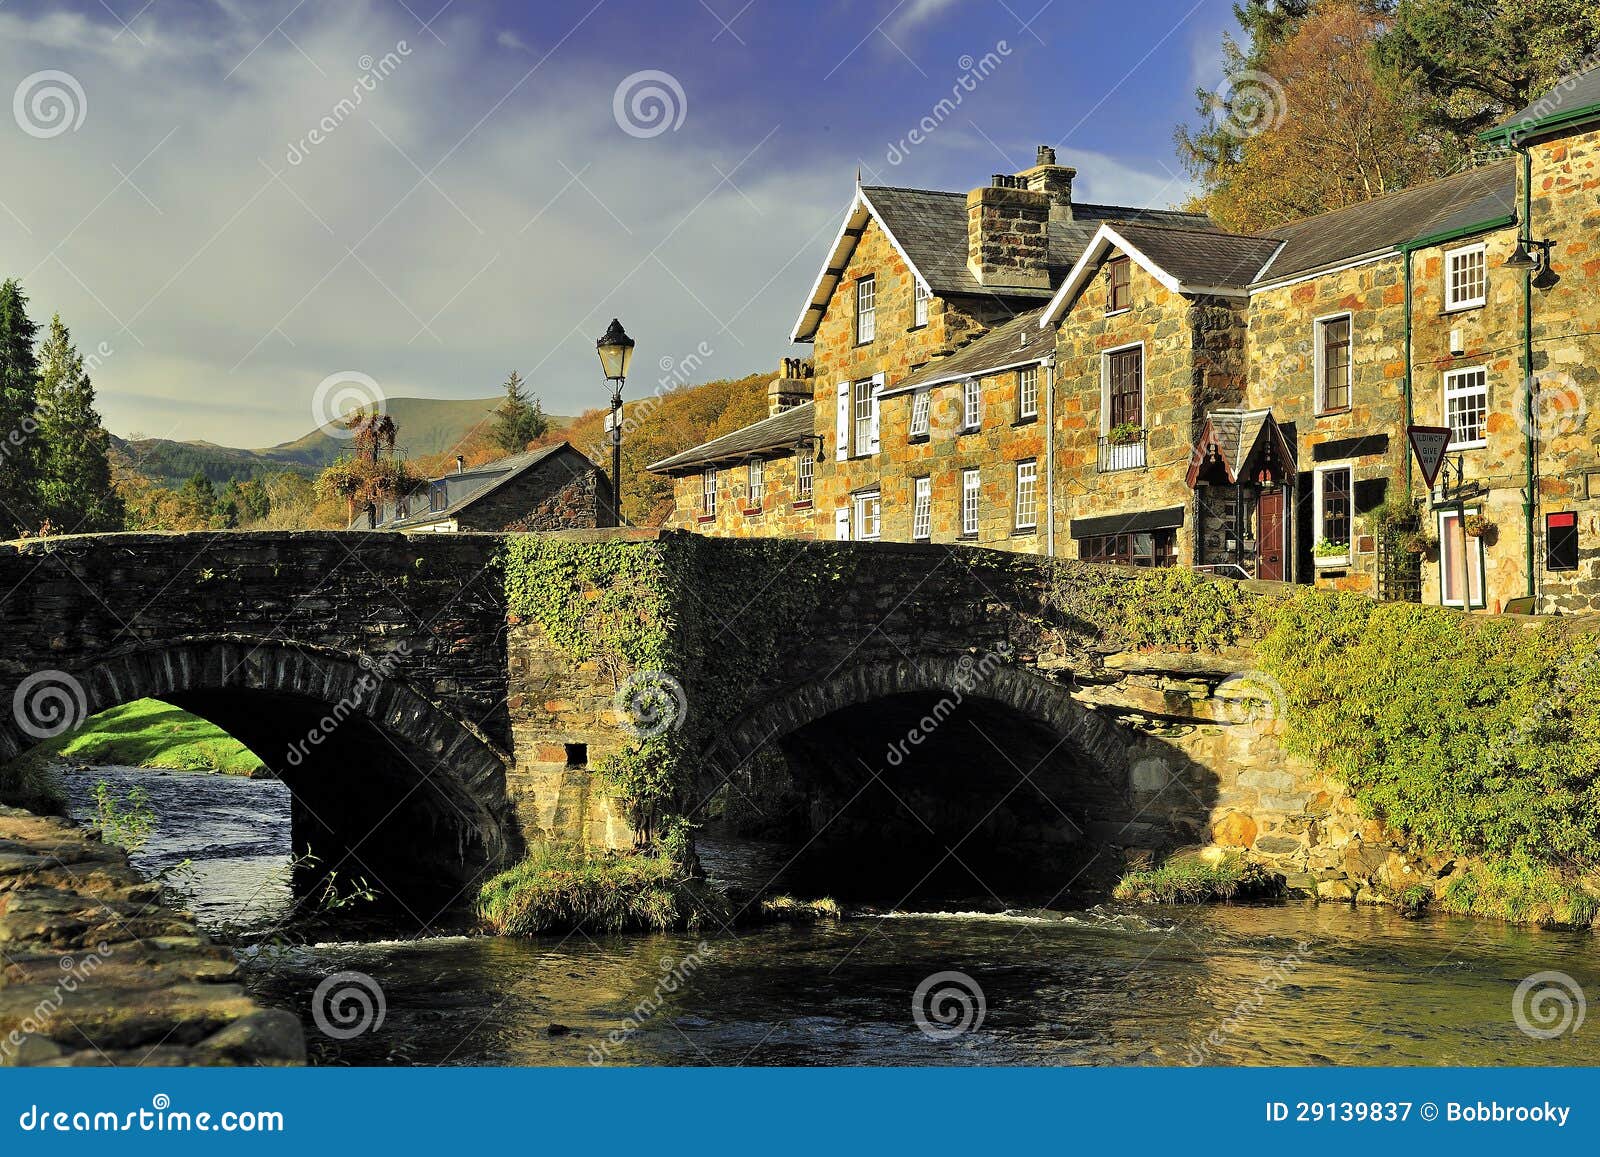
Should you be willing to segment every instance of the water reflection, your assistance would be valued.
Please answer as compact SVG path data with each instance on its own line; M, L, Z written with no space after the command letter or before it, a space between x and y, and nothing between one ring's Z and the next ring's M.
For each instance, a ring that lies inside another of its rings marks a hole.
M1382 909L1286 905L1169 910L904 914L707 937L692 936L600 937L578 933L528 942L465 937L251 949L247 957L251 984L264 999L298 1011L311 1026L310 995L321 978L343 969L368 973L382 984L387 1010L381 1029L339 1042L311 1031L314 1056L323 1063L358 1064L719 1064L1269 1064L1600 1065L1600 1034L1579 1032L1540 1042L1517 1030L1510 1005L1518 981L1537 971L1560 970L1600 993L1600 967L1591 934L1541 932L1449 917L1407 922ZM162 824L140 860L150 867L190 856L197 862L198 912L207 920L287 904L287 812L280 785L175 774L146 779ZM920 1031L911 1013L912 993L932 973L965 972L983 992L983 1023L953 1040L937 1041ZM682 983L661 992L661 979L692 953L703 958ZM707 866L736 877L734 848L710 848ZM764 864L748 868L749 884L770 873ZM280 857L267 845L282 836Z

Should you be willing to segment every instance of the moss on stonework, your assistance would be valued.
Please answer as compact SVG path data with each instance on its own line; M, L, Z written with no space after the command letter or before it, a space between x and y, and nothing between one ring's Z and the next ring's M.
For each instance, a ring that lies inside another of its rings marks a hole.
M677 858L687 853L688 812L696 795L699 758L723 728L749 705L749 688L782 673L786 652L807 642L806 620L817 621L833 592L848 588L856 561L847 547L790 540L727 541L668 531L654 541L583 541L535 535L512 536L502 556L509 617L537 622L554 643L578 660L594 660L619 691L619 706L649 717L633 744L603 761L597 769L604 782L629 804L634 822L649 843Z

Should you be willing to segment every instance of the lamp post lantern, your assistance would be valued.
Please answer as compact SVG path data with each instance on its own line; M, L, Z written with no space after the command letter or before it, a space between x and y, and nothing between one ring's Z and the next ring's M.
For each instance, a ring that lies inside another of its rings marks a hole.
M615 525L622 526L620 481L622 425L622 391L631 362L635 342L626 333L618 320L613 318L606 332L596 343L604 375L612 388L609 424L612 461L612 478Z

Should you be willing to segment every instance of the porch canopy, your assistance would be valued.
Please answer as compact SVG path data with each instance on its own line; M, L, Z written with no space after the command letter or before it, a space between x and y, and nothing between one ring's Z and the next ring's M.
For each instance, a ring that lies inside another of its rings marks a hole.
M1217 409L1208 412L1190 464L1186 481L1192 490L1200 481L1223 481L1227 483L1278 484L1291 482L1296 475L1295 454L1270 410Z

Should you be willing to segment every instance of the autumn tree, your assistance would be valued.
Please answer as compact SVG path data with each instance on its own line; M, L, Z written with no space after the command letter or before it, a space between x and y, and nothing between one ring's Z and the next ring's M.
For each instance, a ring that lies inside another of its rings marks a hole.
M1202 88L1196 91L1199 125L1178 127L1175 136L1181 160L1208 189L1239 161L1240 150L1249 136L1249 127L1231 107L1229 97L1236 91L1247 91L1252 79L1262 73L1266 56L1297 31L1310 12L1311 0L1246 0L1233 8L1243 36L1224 33L1222 47L1224 82L1218 91Z
M1437 141L1419 130L1419 106L1399 79L1381 62L1376 46L1387 28L1383 17L1361 3L1329 0L1315 6L1291 34L1260 57L1261 71L1231 94L1237 126L1247 130L1233 160L1201 174L1207 188L1200 203L1223 227L1249 233L1387 194L1440 174L1444 157Z
M316 483L318 496L325 499L340 498L347 504L348 521L353 524L359 511L366 511L369 526L375 525L378 510L387 502L394 501L415 489L422 481L396 450L398 429L392 418L376 409L370 413L357 408L344 423L351 432L349 452L322 472Z

